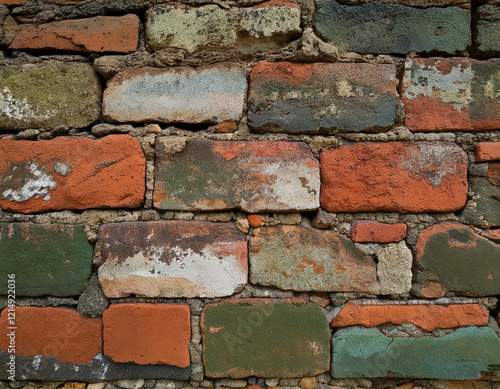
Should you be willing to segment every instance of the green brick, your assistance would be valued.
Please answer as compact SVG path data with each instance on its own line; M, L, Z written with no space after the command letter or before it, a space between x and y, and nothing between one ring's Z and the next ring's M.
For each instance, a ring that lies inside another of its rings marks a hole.
M337 331L332 340L332 374L335 378L380 377L395 377L441 379L464 380L472 380L490 377L500 377L500 339L492 328L486 327L466 327L458 329L453 333L439 338L431 337L414 338L404 337L387 337L378 328L348 327Z
M356 6L342 5L334 0L316 0L315 26L320 35L342 49L362 53L386 53L405 54L411 51L430 53L435 51L446 53L455 53L466 49L471 39L470 25L471 17L468 10L457 7L437 7L421 9L398 5L392 5L375 2Z
M318 305L310 304L297 306L291 303L269 300L235 300L218 304L206 305L201 320L203 340L203 355L206 375L213 378L222 377L240 378L248 376L269 377L289 377L312 376L323 373L329 369L329 342L330 336L326 316Z
M481 55L488 56L498 56L500 52L500 3L496 4L488 4L477 8L474 18L476 22L475 27L476 31L475 38L475 48Z
M92 247L88 242L82 226L57 224L47 225L24 223L0 223L0 279L3 280L0 285L0 294L7 295L7 276L15 273L16 287L16 296L41 296L45 295L62 296L78 295L82 292L91 273L92 253Z

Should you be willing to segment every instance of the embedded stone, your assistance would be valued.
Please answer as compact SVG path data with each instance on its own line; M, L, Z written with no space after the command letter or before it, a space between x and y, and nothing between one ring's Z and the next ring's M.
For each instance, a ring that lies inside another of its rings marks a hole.
M228 300L221 303L206 305L201 316L201 325L203 340L203 359L206 377L217 378L223 377L240 378L251 376L270 378L275 377L291 377L314 376L329 370L330 350L329 343L330 335L325 315L320 307L314 304L296 305L286 302L264 299Z
M42 296L46 295L59 296L71 296L80 294L85 288L87 280L91 276L92 254L92 248L81 225L59 224L0 223L0 276L6 281L9 274L15 274L16 296ZM0 294L7 295L8 291L8 285L5 281L0 287Z
M137 15L130 14L123 16L97 16L92 18L63 20L44 24L21 24L20 29L10 44L8 49L55 50L93 52L102 53L106 52L129 53L137 49L139 41L139 19Z
M500 361L500 339L492 328L486 327L472 327L458 328L454 333L437 338L433 337L412 338L408 337L390 337L385 335L377 328L349 327L336 330L332 340L332 375L336 378L391 377L466 380L471 380L498 376Z
M475 156L476 162L500 161L500 142L480 142L476 144Z
M500 43L498 37L500 34L500 3L495 4L486 4L477 8L474 15L474 27L475 31L474 38L474 49L483 56L498 56L500 53Z
M368 303L362 303L348 302L329 324L333 327L343 327L359 325L366 327L374 327L389 323L397 325L408 323L414 324L425 331L431 332L438 328L452 328L472 326L484 326L488 325L489 319L489 311L483 307L477 304L460 304L444 305L422 304L410 304L406 305L396 304L380 304L372 305Z
M354 220L351 225L351 239L355 242L374 242L387 243L401 241L406 235L407 227L405 223L388 224L370 220Z
M181 4L160 4L149 9L146 16L146 37L147 45L150 51L156 51L172 47L183 49L191 53L203 50L230 50L235 49L245 52L254 52L262 50L280 49L301 35L301 14L299 5L293 1L279 1L275 0L265 2L253 7L234 7L222 8L215 4L192 7Z
M196 139L187 141L183 138L162 137L157 139L156 148L155 186L153 197L154 207L165 210L208 211L238 209L249 212L312 210L319 207L319 164L307 145L301 142L218 141ZM183 141L182 147L178 143L179 139Z
M381 251L376 254L378 262L377 267L377 277L380 283L380 289L378 294L387 295L395 295L408 293L412 285L412 268L413 256L411 251L404 241L396 243L391 243L384 245Z
M99 269L99 280L107 297L118 298L132 294L149 297L180 297L184 298L201 297L218 297L229 296L241 290L247 282L248 267L247 244L244 234L238 231L232 223L223 223L171 221L153 221L132 223L104 224L100 230L100 244L103 263Z
M28 141L5 138L0 140L0 206L5 210L24 213L39 212L50 210L99 208L132 208L141 206L144 202L145 184L145 169L146 161L139 140L127 135L111 135L97 140L84 137L57 137L51 140Z
M380 130L389 128L394 124L399 97L397 91L398 82L394 65L355 63L300 63L278 62L276 63L262 63L255 65L250 75L248 110L249 126L255 131L263 131L301 133L313 133L335 131L347 131Z
M47 307L43 308L35 307L15 307L14 326L10 321L14 317L9 316L8 309L3 310L0 317L0 325L4 330L0 336L0 350L5 352L9 350L10 340L7 328L15 326L15 355L30 356L52 356L61 362L67 362L75 364L81 364L90 363L93 358L102 351L102 320L98 318L86 318L73 309Z
M113 304L103 312L103 330L104 355L110 357L114 362L125 363L129 362L141 365L156 364L164 364L183 368L190 365L190 357L188 346L191 337L190 308L185 304Z
M416 264L415 283L413 289L416 294L428 298L442 297L446 292L453 292L459 294L477 296L492 296L500 294L500 246L477 234L469 227L456 223L440 223L424 229L420 234L416 246Z
M422 53L439 52L451 54L458 53L466 49L471 40L470 24L471 20L470 11L457 7L435 7L424 9L409 7L398 4L384 4L380 2L372 2L355 6L339 4L336 0L316 0L315 27L321 36L336 46L346 51L352 51L363 54L368 53L405 54L411 51Z
M467 172L468 158L464 151L455 144L440 142L388 142L384 143L358 143L352 146L342 146L337 149L323 151L320 155L322 188L321 189L321 207L330 212L365 212L388 211L408 213L455 211L463 207L467 199Z
M350 240L330 230L322 230L301 226L278 226L276 227L264 227L256 229L250 239L249 246L250 272L250 279L253 284L276 287L282 289L300 291L357 292L369 293L378 291L376 262L369 256L358 250Z
M51 61L38 64L15 65L0 67L0 78L2 82L0 93L0 130L18 130L42 128L49 129L62 125L73 127L82 128L90 125L99 119L101 111L101 81L91 64Z
M229 120L239 121L243 114L244 102L246 97L247 83L244 65L235 63L218 63L211 65L201 66L196 68L188 67L153 68L149 67L133 68L122 70L109 81L103 96L103 115L106 120L114 122L148 122L153 121L167 123L217 123Z
M463 214L467 222L483 227L496 227L500 226L500 199L498 195L500 191L500 163L490 163L484 177L476 177L474 176L469 178L469 190L475 194L474 206L465 208Z
M402 98L405 105L405 124L411 131L476 130L496 129L500 127L500 101L498 92L500 85L500 60L479 61L467 58L416 58L406 61L402 85Z

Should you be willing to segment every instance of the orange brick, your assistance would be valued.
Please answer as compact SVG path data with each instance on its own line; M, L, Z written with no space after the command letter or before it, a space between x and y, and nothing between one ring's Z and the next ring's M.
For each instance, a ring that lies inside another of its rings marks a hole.
M355 242L378 242L383 243L396 242L402 240L406 235L407 228L406 224L402 223L390 224L367 220L356 220L352 222L351 231L351 239Z
M55 50L93 52L101 53L106 52L127 53L135 51L138 47L139 33L139 18L135 15L131 14L119 17L109 16L99 16L87 19L57 21L40 25L32 24L21 25L20 29L10 44L9 49Z
M63 308L15 307L16 340L15 345L17 354L25 356L33 356L37 355L48 356L53 356L62 362L67 362L77 364L87 364L91 362L92 358L102 351L102 318L88 318L81 316L75 309ZM0 328L4 329L0 336L0 350L7 351L10 339L6 336L9 332L4 330L8 327L8 310L4 309L0 317Z
M405 305L371 305L348 302L335 318L331 321L331 327L341 327L357 325L362 325L366 327L373 327L381 325L385 323L392 323L398 325L406 323L411 323L421 328L426 331L432 331L437 328L451 328L473 326L484 326L488 324L489 320L489 314L486 309L476 304L458 304L445 306L425 304Z
M188 345L191 336L190 319L190 310L188 305L184 304L114 304L103 312L104 338L104 354L116 362L125 363L130 362L142 365L153 364L165 364L183 367L189 366L190 360Z
M500 142L481 142L476 144L476 148L475 152L476 162L483 162L500 160Z

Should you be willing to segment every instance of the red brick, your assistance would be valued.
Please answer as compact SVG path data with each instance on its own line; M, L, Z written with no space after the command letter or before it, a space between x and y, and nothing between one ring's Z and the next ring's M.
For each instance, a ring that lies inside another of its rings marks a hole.
M458 210L464 206L467 198L467 157L464 151L454 144L442 142L389 142L385 143L358 143L353 146L343 146L337 149L324 151L320 154L322 187L320 199L322 208L330 212L367 212L384 211L407 212L441 212Z
M0 206L5 210L24 213L66 209L109 208L119 207L126 208L140 207L143 203L145 190L145 158L139 141L127 135L111 135L98 140L81 137L59 137L46 141L18 141L7 138L0 140Z
M263 225L263 221L261 219L259 215L255 214L249 214L251 215L247 215L247 218L249 223L251 227L255 228L259 227Z
M100 53L107 52L128 53L136 50L138 46L139 32L139 18L135 15L130 14L122 17L106 16L99 16L87 19L57 21L41 25L31 24L21 25L20 29L9 46L10 49L62 50L71 51L96 52Z
M390 224L367 220L356 220L352 222L351 229L351 239L355 242L378 242L383 243L396 242L402 240L406 235L407 227L405 223Z
M480 162L495 161L500 160L500 142L481 142L476 144L476 148L475 153L476 162Z
M402 84L402 97L405 107L405 124L411 131L474 130L496 129L500 127L500 101L495 91L500 64L500 60L479 61L467 58L417 58L406 61L405 72Z
M183 367L189 366L190 360L188 345L191 335L189 306L185 304L115 304L103 312L103 326L104 354L116 362L125 363L130 362L142 365L153 364L165 364Z
M398 325L406 323L411 323L421 328L426 331L432 331L438 328L451 328L471 326L486 326L489 321L489 311L479 305L475 304L435 305L428 304L400 305L393 304L389 305L373 305L348 302L330 324L333 327L341 327L357 325L361 325L367 327L373 327L381 325L385 323L392 323Z
M98 353L102 352L102 320L98 318L91 318L83 317L74 309L63 308L15 307L16 342L15 346L17 355L30 356L40 355L45 356L53 356L62 362L67 362L77 364L88 364ZM0 350L7 351L9 343L7 336L8 318L8 309L4 309L0 317L0 326L3 330L0 336Z

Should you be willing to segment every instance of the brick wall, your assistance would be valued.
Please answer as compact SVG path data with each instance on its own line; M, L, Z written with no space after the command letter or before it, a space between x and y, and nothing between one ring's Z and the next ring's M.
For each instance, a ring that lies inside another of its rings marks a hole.
M365 388L494 389L500 386L500 54L500 3L496 0L341 0L183 0L177 3L160 0L0 0L0 381L0 388L176 389L187 388L289 388L312 389Z

